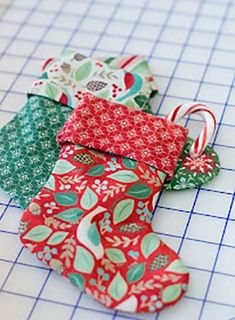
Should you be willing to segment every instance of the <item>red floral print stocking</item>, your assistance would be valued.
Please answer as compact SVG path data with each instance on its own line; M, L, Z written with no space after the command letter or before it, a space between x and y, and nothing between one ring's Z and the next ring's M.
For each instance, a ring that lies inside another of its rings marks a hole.
M53 171L46 184L24 212L20 227L22 243L39 259L64 276L70 279L73 283L108 307L129 312L156 312L177 302L185 292L189 278L188 270L175 252L162 242L152 228L151 220L157 200L166 176L172 176L179 156L186 141L187 129L161 118L95 97L88 94L74 111L56 139L61 146L61 152Z

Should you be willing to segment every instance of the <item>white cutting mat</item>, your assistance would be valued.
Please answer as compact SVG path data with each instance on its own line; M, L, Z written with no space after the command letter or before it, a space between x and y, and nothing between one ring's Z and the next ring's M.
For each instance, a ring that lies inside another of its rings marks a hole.
M148 320L224 320L235 319L235 207L234 203L235 167L235 98L234 80L235 60L235 1L221 0L80 0L22 0L8 1L0 1L0 45L1 53L0 76L0 127L7 123L25 102L25 93L40 71L40 66L45 58L56 55L66 48L73 48L86 55L109 55L142 54L148 57L159 87L160 94L155 100L155 111L162 116L178 103L195 99L210 105L216 114L219 125L213 144L220 156L222 167L220 176L213 182L200 189L178 193L164 193L161 197L154 221L154 227L164 241L177 251L190 268L191 278L189 290L185 298L174 307L157 314L134 315L112 312L78 291L75 287L49 270L21 247L17 233L21 211L5 193L0 192L0 320L88 320L92 319L101 320L141 319ZM191 119L188 123L191 134L195 135L201 127L202 123Z

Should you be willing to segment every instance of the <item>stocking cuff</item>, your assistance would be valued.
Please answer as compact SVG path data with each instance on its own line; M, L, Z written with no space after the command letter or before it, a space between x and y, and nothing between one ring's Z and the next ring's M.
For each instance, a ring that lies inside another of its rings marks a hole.
M112 153L146 163L164 172L171 177L173 174L179 157L181 153L187 137L187 129L179 125L174 124L165 119L136 110L131 109L121 104L115 103L87 94L77 108L73 112L57 137L58 144L71 143L78 144L106 152Z

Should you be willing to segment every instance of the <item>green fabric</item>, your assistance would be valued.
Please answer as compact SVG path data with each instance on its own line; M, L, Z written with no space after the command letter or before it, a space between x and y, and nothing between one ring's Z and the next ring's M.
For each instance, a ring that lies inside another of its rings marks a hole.
M188 189L196 188L209 182L215 178L219 174L220 168L220 163L219 158L217 154L213 148L209 146L206 147L202 155L194 159L189 154L190 148L194 140L190 138L188 138L183 150L181 156L178 161L174 176L170 181L164 183L163 189L168 190L174 190L178 191Z
M4 127L0 131L0 186L24 208L26 208L28 204L41 188L50 174L54 164L57 159L60 150L55 139L57 134L64 124L72 109L62 105L49 99L37 96L32 96L27 101L25 105L17 115Z

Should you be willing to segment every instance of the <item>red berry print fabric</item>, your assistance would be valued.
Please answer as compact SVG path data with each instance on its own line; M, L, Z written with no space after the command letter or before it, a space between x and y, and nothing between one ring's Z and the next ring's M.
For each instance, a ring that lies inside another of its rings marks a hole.
M167 134L164 138L167 142L162 141L162 149L171 144L174 151L167 170L165 162L159 162L160 169L152 165L154 153L158 164L158 148L150 148L144 159L140 160L134 142L156 135L158 140L162 139L162 130L141 133L142 125L136 124L137 136L133 140L129 135L125 138L130 147L125 150L125 158L120 143L111 142L113 135L105 134L108 140L103 144L99 144L103 130L97 132L98 128L96 123L87 124L86 119L94 119L86 116L86 112L93 112L93 107L96 106L96 120L99 107L106 107L106 115L110 118L110 112L124 111L122 121L117 114L109 124L115 124L123 139L127 128L120 125L123 120L133 122L139 111L127 113L124 106L116 104L88 95L80 106L74 111L58 137L61 147L61 152L51 175L46 184L23 213L20 229L22 242L38 259L69 279L77 286L109 308L131 312L156 312L177 302L186 291L189 278L188 270L178 255L163 242L152 229L151 220L158 197L167 174L171 174L173 166L181 152L187 135L186 129L176 125L171 125L164 119L162 123ZM159 122L159 118L145 114L141 122L145 126ZM180 138L171 140L171 130L177 130ZM100 120L100 129L103 128L104 122L109 120ZM81 131L81 123L85 126ZM88 140L92 145L88 147ZM80 114L81 109L84 113Z

